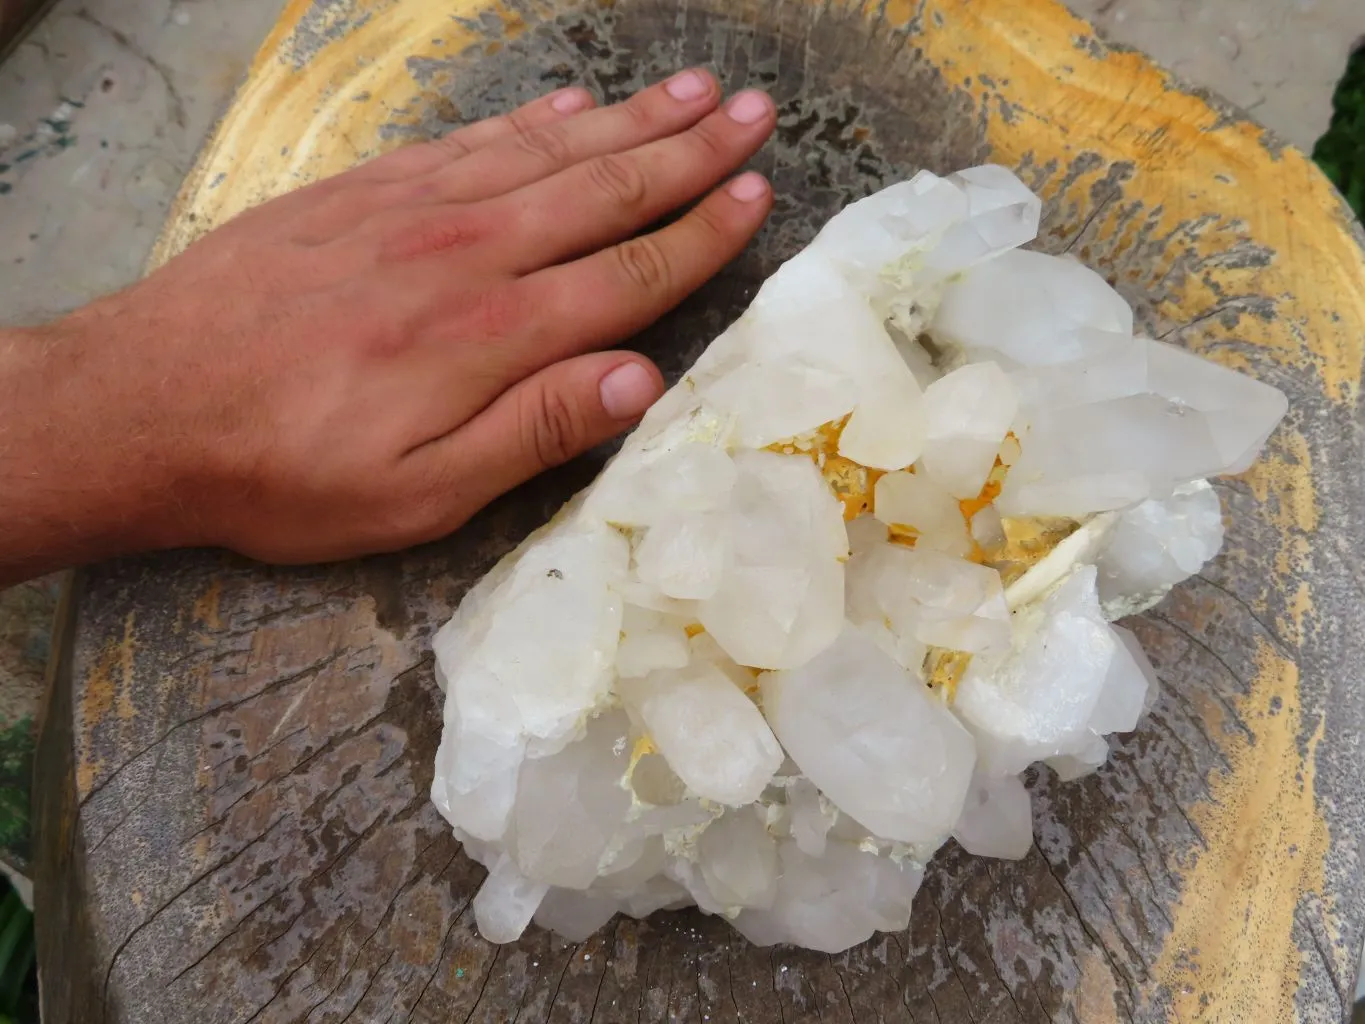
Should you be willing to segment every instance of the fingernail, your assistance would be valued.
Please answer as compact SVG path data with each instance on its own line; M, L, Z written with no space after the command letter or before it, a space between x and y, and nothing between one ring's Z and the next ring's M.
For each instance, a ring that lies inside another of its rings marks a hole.
M672 77L664 85L665 91L674 99L680 101L690 101L698 99L707 94L710 87L708 80L699 72L695 70L687 70Z
M744 91L733 97L726 106L726 111L729 117L739 123L748 125L756 123L766 117L772 103L764 93L755 91Z
M635 362L629 362L620 365L607 374L600 382L600 396L606 414L616 420L625 421L632 420L643 414L658 396L658 386L656 380L643 365Z
M591 104L591 98L585 90L574 88L570 88L561 91L552 98L551 105L554 110L560 113L574 113L585 109Z
M760 198L766 194L768 186L765 179L761 174L754 172L746 172L733 180L727 185L726 189L729 195L740 202L751 202Z

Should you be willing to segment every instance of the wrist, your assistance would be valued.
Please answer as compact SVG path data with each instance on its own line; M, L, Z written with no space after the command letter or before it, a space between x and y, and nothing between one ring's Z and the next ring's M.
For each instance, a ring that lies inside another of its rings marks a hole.
M128 395L119 385L118 359L128 360L128 349L99 327L114 320L90 309L43 327L0 331L0 531L0 584L132 552L179 546L165 459L155 451L156 437L145 430L145 396Z

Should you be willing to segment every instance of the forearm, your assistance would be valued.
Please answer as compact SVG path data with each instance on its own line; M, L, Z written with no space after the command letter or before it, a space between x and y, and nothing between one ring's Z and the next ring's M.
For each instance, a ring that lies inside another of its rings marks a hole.
M100 321L97 315L84 325L68 320L49 327L0 331L0 586L147 547L160 546L163 530L147 496L147 440L128 436L128 424L109 412L108 395L101 393L98 357L92 358L85 332Z

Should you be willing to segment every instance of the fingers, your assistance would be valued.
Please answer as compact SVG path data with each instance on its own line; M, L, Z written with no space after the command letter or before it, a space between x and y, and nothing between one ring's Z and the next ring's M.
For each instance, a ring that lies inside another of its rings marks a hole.
M439 180L436 197L447 202L471 202L501 195L544 179L580 162L606 154L621 152L682 132L717 107L721 93L711 74L694 69L682 72L619 103L570 118L534 123L525 120L521 131L504 133L496 142L435 172Z
M464 126L428 142L402 147L358 167L355 172L357 179L378 182L403 180L428 174L487 148L570 118L595 107L595 99L585 88L569 87L538 98L507 114L489 118Z
M684 217L652 234L634 238L571 263L540 271L522 280L536 309L539 336L530 356L549 360L617 342L655 321L735 258L758 230L772 205L771 189L763 176L749 171L710 195Z
M775 126L776 114L772 101L763 93L748 91L734 95L721 111L710 114L691 129L623 153L600 155L546 179L483 204L496 222L508 225L507 269L514 273L528 273L625 238L697 197L739 167L763 145Z
M540 472L562 463L631 427L665 390L660 372L644 358L627 352L592 353L551 365L512 387L461 428L411 451L406 458L407 468L421 479L420 488L449 510L432 535L437 537L459 526L473 511Z

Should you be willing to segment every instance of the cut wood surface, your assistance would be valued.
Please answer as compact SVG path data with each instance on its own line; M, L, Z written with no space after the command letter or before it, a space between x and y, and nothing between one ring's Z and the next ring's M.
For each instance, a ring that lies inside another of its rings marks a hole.
M468 585L596 471L601 452L516 492L446 542L402 555L313 570L267 570L218 553L178 553L89 570L77 584L39 754L38 899L47 1023L817 1021L970 1024L1133 1021L1330 1022L1346 1016L1362 939L1362 775L1365 489L1360 390L1365 323L1365 268L1360 230L1312 164L1237 113L1174 82L1139 54L1109 48L1054 2L1006 0L666 0L295 0L284 13L172 211L157 260L261 199L576 81L613 100L688 63L710 64L728 89L762 85L780 104L778 136L755 161L777 187L773 221L739 261L637 343L675 377L749 300L760 282L844 204L925 167L941 173L990 160L1012 167L1047 200L1040 246L1095 266L1133 303L1142 329L1276 384L1291 396L1290 417L1251 472L1219 484L1230 527L1226 553L1134 626L1158 668L1165 694L1100 774L1066 786L1044 771L1033 783L1036 846L1021 863L973 860L951 845L932 864L908 933L882 936L841 956L750 947L721 921L686 912L615 922L580 946L532 930L513 946L480 941L469 905L484 872L465 858L427 796L442 719L427 643Z

